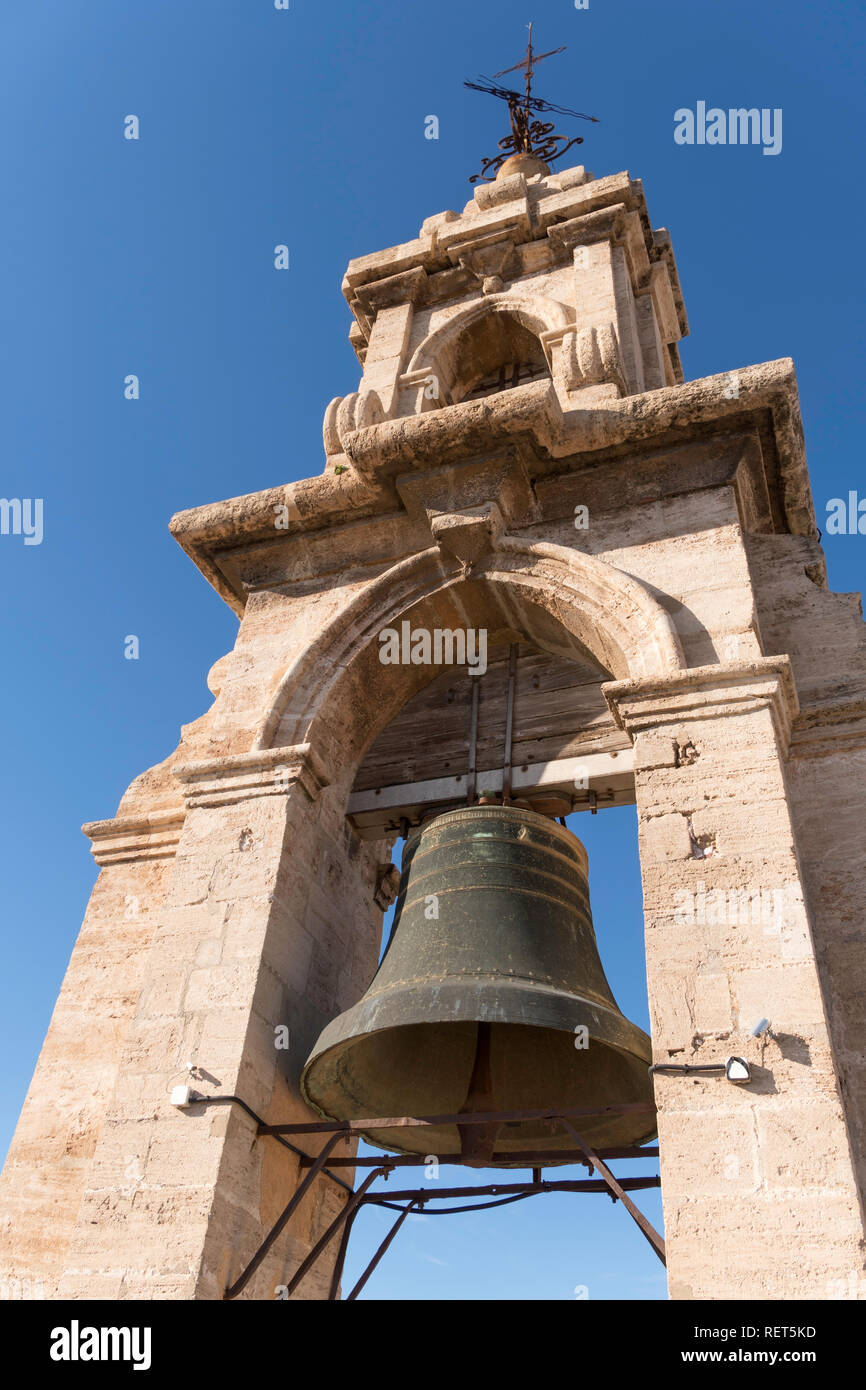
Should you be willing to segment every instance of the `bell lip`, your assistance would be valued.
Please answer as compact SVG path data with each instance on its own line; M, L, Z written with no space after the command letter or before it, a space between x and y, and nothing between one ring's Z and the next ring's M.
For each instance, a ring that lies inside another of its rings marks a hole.
M386 1142L375 1136L386 1131L359 1131L356 1136L371 1146L386 1153L391 1152L407 1156L420 1156L422 1149L429 1147L429 1140L414 1149L404 1146L390 1139ZM502 1158L495 1162L485 1161L482 1167L492 1169L502 1169L525 1168L539 1165L526 1158L521 1159L519 1149L514 1149L507 1160ZM657 1111L655 1115L647 1114L647 1122L652 1124L651 1132L632 1141L635 1148L658 1140ZM564 1148L574 1151L574 1142L568 1134L549 1139L550 1149L554 1151L557 1144L561 1143ZM577 1161L571 1157L560 1159L545 1159L541 1167L574 1166ZM326 1118L335 1118L327 1115L318 1107L314 1106L318 1113Z
M648 1068L652 1061L652 1045L649 1036L623 1015L606 1006L560 991L526 988L524 983L504 981L499 976L473 981L479 993L478 1003L456 1015L447 1005L447 996L451 994L466 1002L467 990L466 984L446 986L440 989L438 1007L428 1010L423 1017L418 1011L423 1003L429 1004L430 994L426 984L391 992L390 1009L364 998L351 1009L340 1015L324 1028L301 1073L300 1090L304 1101L324 1118L337 1120L375 1118L379 1116L338 1114L324 1108L311 1093L308 1084L314 1069L330 1053L355 1039L411 1026L440 1023L469 1022L498 1022L520 1027L548 1029L568 1035L579 1025L596 1028L596 1042L638 1062L644 1061ZM570 1027L562 1027L562 1011L557 1017L536 1014L523 1021L514 1019L512 1007L503 1018L500 1012L480 1007L490 999L490 986L495 982L501 999L504 990L522 991L533 1005L568 1000ZM406 1003L413 993L417 996L415 1021L408 1026L405 1021ZM373 1146L395 1148L399 1152L415 1152L371 1137L375 1130L363 1135ZM601 1022L609 1024L600 1035L598 1029Z
M324 1027L305 1064L304 1074L313 1061L339 1043L401 1027L423 1024L470 1022L504 1023L570 1033L578 1026L596 1027L597 1041L652 1064L651 1037L618 1010L602 1002L562 990L491 974L462 979L454 977L438 985L435 1003L431 1004L429 981L396 986L379 995L367 995ZM528 1009L526 1018L514 1017L514 1002L506 1009L490 1007L493 990L501 998L507 994L521 996ZM563 1016L569 1016L569 1028L562 1027ZM414 1025L406 1025L407 1012L412 1017ZM604 1022L609 1026L599 1034L598 1029Z
M313 1111L324 1119L361 1121L386 1117L367 1114L341 1114L325 1108L310 1092L307 1081L315 1065L356 1037L391 1031L397 1028L416 1025L398 1024L379 1029L350 1033L320 1048L318 1044L304 1066L300 1079L300 1090L303 1100ZM400 1131L371 1129L358 1132L357 1136L375 1148L413 1157L422 1152L429 1152L434 1136L425 1133L424 1139L416 1149L400 1141ZM608 1040L602 1040L604 1045L636 1061L646 1060L648 1070L652 1055L650 1038L626 1018L623 1022L637 1035L637 1039L645 1039L647 1046L644 1053L620 1046ZM658 1119L656 1111L646 1114L647 1132L628 1141L637 1146L651 1142L658 1137ZM528 1167L528 1161L521 1158L520 1149L513 1149L508 1160L497 1163L485 1163L484 1167L495 1168ZM562 1133L545 1141L545 1146L553 1150L560 1146L573 1150L574 1144L569 1135ZM648 1100L655 1105L654 1086L648 1075ZM531 1023L517 1024L509 1020L513 1026L535 1028L541 1025ZM557 1160L546 1160L544 1166L560 1166ZM601 1116L605 1107L602 1101L599 1112ZM320 1043L327 1032L327 1027L320 1036ZM508 1142L508 1135L502 1141L504 1147ZM567 1030L559 1029L563 1033L568 1036ZM574 1159L561 1161L574 1163ZM446 1023L454 1019L443 1019ZM449 1129L447 1125L440 1128ZM436 1022L431 1019L425 1022Z

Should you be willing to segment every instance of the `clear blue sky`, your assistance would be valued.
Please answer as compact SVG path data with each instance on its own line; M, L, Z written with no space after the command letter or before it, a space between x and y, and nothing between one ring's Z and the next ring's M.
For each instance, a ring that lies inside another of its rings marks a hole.
M9 1140L95 876L80 823L112 815L129 780L175 747L181 727L207 708L206 670L234 644L237 622L167 534L173 511L320 473L322 413L330 398L358 385L340 280L349 258L414 237L424 217L468 200L468 177L505 132L502 109L461 82L518 60L532 18L540 47L569 46L546 64L540 90L551 99L600 116L576 157L599 175L626 169L643 179L654 223L671 229L693 334L681 347L687 379L791 354L797 366L819 520L829 498L865 489L862 446L863 17L851 3L739 0L716 6L688 0L594 0L581 12L568 1L440 0L434 7L397 0L296 0L282 13L268 0L6 0L0 20L1 222L0 496L44 499L43 544L2 535L4 772L1 1138ZM579 1283L595 1298L663 1298L660 1268L622 1211L603 1198L542 1197L501 1212L409 1222L367 1289L367 1297L570 1299ZM605 963L623 1010L647 1026L633 810L581 823L591 854L593 905ZM774 158L753 147L676 146L674 110L706 104L783 109L783 150ZM843 592L862 588L864 537L827 537L831 586ZM371 1214L359 1223L348 1275L360 1267L384 1217ZM288 243L292 270L274 271L273 246ZM141 400L123 400L126 374L141 376ZM122 139L123 118L140 116L140 141ZM440 140L424 140L424 116L439 115ZM126 635L140 637L140 660L123 659Z

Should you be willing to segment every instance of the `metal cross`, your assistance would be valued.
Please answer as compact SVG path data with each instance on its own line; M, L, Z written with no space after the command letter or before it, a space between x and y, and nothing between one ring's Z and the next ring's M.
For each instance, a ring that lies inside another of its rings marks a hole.
M546 162L552 161L574 145L582 142L581 136L571 139L553 134L554 124L534 119L536 113L549 111L595 122L597 118L559 106L532 95L532 79L536 66L545 59L565 51L565 46L540 54L535 53L532 46L532 24L530 24L526 57L519 62L494 74L494 79L498 79L510 72L521 71L525 73L525 93L497 85L497 81L482 76L478 82L465 82L465 86L494 96L508 103L512 134L499 142L500 155L483 160L481 173L473 176L469 182L491 181L506 160L516 153L532 154Z

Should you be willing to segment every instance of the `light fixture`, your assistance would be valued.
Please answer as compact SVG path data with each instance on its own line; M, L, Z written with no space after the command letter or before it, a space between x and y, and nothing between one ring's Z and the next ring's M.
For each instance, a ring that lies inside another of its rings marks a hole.
M728 1080L739 1085L747 1084L751 1079L751 1070L748 1062L741 1057L733 1056L726 1059L725 1068L725 1075Z

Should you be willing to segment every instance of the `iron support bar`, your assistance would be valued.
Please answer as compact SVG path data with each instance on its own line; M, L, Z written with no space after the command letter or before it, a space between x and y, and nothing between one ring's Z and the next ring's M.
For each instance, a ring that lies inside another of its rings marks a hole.
M503 770L503 777L502 794L503 804L507 804L511 800L513 723L516 676L517 644L512 643L509 648L509 662L506 711L505 747Z
M543 1109L502 1112L457 1113L419 1117L380 1117L346 1121L326 1121L311 1123L292 1122L274 1125L260 1124L259 1133L281 1134L334 1133L363 1135L368 1130L403 1128L427 1128L450 1124L489 1124L493 1121L508 1123L527 1120L557 1122L572 1118L644 1113L654 1113L656 1107L650 1102L613 1106L591 1107L571 1107L560 1110Z
M246 1102L236 1095L196 1095L190 1102L190 1107L201 1104L213 1105L230 1104L237 1104L257 1123L257 1135L269 1133L285 1148L299 1157L301 1167L306 1167L315 1162L315 1156L310 1155L267 1127L262 1119ZM324 1168L323 1174L350 1194L354 1189L334 1173ZM342 1166L347 1166L342 1160L338 1160Z
M278 1238L317 1176L324 1166L331 1151L339 1141L340 1135L332 1135L298 1187L280 1216L246 1267L236 1281L225 1291L223 1298L227 1300L233 1299L241 1292L260 1265L268 1252Z
M414 1199L404 1209L380 1245L374 1256L351 1291L347 1296L346 1301L354 1301L362 1290L399 1231L407 1217L415 1208L417 1203Z
M494 1153L489 1166L528 1167L559 1165L574 1163L586 1164L587 1160L581 1151L549 1150L528 1150L524 1153ZM373 1157L332 1157L329 1161L330 1167L362 1168L382 1165L390 1168L420 1166L426 1166L428 1157L400 1154L386 1154ZM659 1147L647 1147L623 1146L599 1151L599 1157L606 1160L654 1158L659 1155ZM463 1159L460 1153L443 1155L437 1157L438 1166L463 1166ZM314 1156L306 1155L301 1161L301 1168L309 1166L314 1160Z
M476 798L477 776L477 737L480 691L480 677L475 677L472 683L472 695L467 786L467 805L473 805Z
M328 1301L336 1301L342 1276L349 1240L354 1222L360 1208L359 1204L345 1219L339 1248L333 1271L328 1297Z
M353 1214L361 1203L368 1188L377 1177L381 1175L381 1170L373 1170L367 1176L361 1186L354 1193L320 1239L304 1259L290 1280L287 1286L287 1296L291 1294L312 1267L338 1230Z
M628 1197L623 1186L618 1182L602 1160L588 1145L574 1127L563 1116L562 1123L583 1151L587 1159L601 1176L614 1196L620 1200L658 1256L662 1263L666 1266L666 1250L664 1240L644 1215ZM628 1180L622 1180L627 1186Z
M604 1178L592 1179L531 1182L437 1189L434 1193L428 1188L390 1192L372 1193L365 1198L365 1204L375 1204L378 1200L390 1202L406 1201L423 1196L428 1200L489 1195L493 1196L551 1191L603 1193L609 1190L610 1185ZM653 1176L624 1178L620 1190L641 1190L660 1186L660 1177Z

